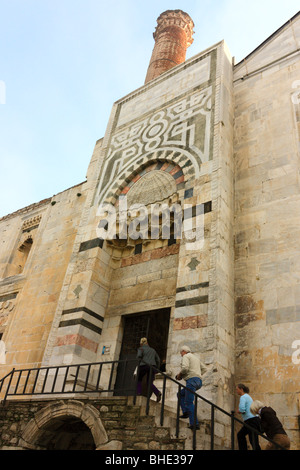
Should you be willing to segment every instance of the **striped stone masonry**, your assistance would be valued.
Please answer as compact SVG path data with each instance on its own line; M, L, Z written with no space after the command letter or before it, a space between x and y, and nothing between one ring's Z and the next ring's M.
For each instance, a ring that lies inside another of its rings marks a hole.
M99 334L101 334L102 329L103 317L90 310L85 307L80 307L62 311L62 320L59 325L60 328L73 325L81 325Z
M100 336L102 331L103 322L104 318L96 313L85 307L77 307L62 311L61 319L57 333L57 337L55 346L60 348L60 354L64 353L65 354L78 353L78 347L82 348L96 355Z

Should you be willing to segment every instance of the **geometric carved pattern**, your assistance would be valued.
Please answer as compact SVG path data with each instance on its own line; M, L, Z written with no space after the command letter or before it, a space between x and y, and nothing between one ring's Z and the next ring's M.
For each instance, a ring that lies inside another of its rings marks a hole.
M149 166L133 178L122 190L120 194L123 195L127 195L128 208L133 204L142 204L144 205L153 204L157 202L163 201L175 193L176 193L184 181L184 176L180 167L172 163L168 163L159 162Z
M135 184L130 190L127 195L127 202L129 208L134 204L148 205L158 203L164 201L176 192L176 186L171 176L160 171L152 171L145 175L140 179Z
M196 177L195 169L191 161L183 154L178 152L170 151L168 152L158 151L149 154L138 159L138 161L133 165L126 166L115 179L111 181L110 186L104 188L98 198L98 203L102 202L114 204L119 196L125 188L133 184L135 178L141 176L146 171L152 167L157 165L159 166L166 165L167 167L175 165L181 172L181 176L182 180L181 183L176 183L178 190L184 187L184 182Z
M22 231L24 231L36 226L39 225L41 219L41 215L36 215L38 216L33 217L30 219L25 220L22 226Z
M144 118L118 130L112 136L104 165L101 171L101 175L97 198L99 203L112 196L110 189L113 183L118 179L121 186L123 178L127 178L137 172L138 168L149 163L154 160L159 161L172 161L178 164L180 160L191 165L195 176L200 172L201 163L208 161L210 157L211 103L212 87L210 86L181 99L171 105L157 111ZM180 164L181 168L185 165Z

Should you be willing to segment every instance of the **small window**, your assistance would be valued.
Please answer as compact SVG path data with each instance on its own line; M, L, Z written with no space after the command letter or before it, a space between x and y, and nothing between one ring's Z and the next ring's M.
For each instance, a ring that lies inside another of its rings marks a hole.
M23 270L30 252L33 242L32 238L30 236L18 249L18 258L17 262L19 271L21 273Z
M33 240L31 236L29 236L18 248L15 253L11 262L7 270L6 277L17 275L22 273L29 255L31 248L32 248Z

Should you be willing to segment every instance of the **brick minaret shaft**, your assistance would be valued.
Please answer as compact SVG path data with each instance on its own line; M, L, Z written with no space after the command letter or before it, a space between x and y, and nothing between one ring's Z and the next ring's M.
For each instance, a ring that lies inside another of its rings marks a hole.
M145 84L152 80L173 67L184 62L185 61L187 48L192 44L193 40L192 36L194 32L193 30L194 24L192 20L188 14L180 10L167 10L158 17L156 30L153 34L155 42L146 77Z

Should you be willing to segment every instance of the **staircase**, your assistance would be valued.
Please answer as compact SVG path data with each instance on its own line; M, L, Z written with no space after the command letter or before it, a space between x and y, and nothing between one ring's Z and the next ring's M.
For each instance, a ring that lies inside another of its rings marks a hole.
M100 411L101 419L108 435L110 442L122 442L122 450L193 450L193 432L188 427L188 420L183 419L179 419L179 430L178 437L176 437L176 425L177 427L176 412L171 407L165 406L164 411L164 422L162 427L160 421L161 405L150 399L148 414L146 414L146 406L147 398L140 396L136 398L135 406L133 403L133 397L125 397L103 398L98 401L101 402ZM201 422L200 425L200 430L195 433L197 450L209 449L210 443L210 427L208 423Z
M166 399L167 384L171 385L174 390L173 396L179 396L181 390L187 387L162 372L162 401L159 403L143 396L123 396L127 392L136 392L136 382L131 390L126 390L121 383L118 389L114 387L115 372L120 363L130 361L109 361L107 362L53 366L37 368L13 370L0 380L0 399L4 408L8 397L10 402L28 397L33 401L47 400L86 399L98 409L110 442L118 442L124 450L140 449L177 450L202 450L235 449L235 443L236 425L247 425L234 416L234 412L228 412L194 391L196 411L201 411L202 407L206 406L208 410L208 415L200 421L200 430L187 429L188 421L179 418L180 413L179 402L172 407ZM266 437L250 428L251 432L255 432L265 439ZM146 395L150 398L150 384ZM150 366L151 372L154 366Z

